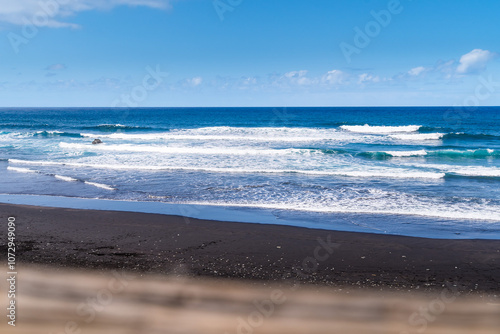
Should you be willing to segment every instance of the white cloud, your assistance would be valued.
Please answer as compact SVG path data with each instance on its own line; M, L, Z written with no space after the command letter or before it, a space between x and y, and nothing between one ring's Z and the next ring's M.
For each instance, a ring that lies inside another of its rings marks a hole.
M58 28L61 27L68 27L77 28L78 25L71 23L61 21L61 19L75 14L82 11L99 10L107 10L119 6L142 6L159 9L165 9L170 8L170 0L14 0L0 0L0 23L5 23L17 25L24 25L33 24L37 26L42 26Z
M290 82L299 85L308 85L312 83L312 80L307 77L308 70L301 70L299 71L291 71L284 74L284 78L288 79Z
M456 70L457 74L463 74L476 73L481 71L485 69L487 62L493 58L495 54L487 50L475 49L470 52L464 55L460 59L459 64Z
M369 82L377 83L380 82L380 77L378 76L374 76L370 74L366 73L364 73L358 76L358 83L361 84Z
M284 76L291 79L292 78L300 78L306 76L308 71L304 70L299 70L301 71L291 71L284 74Z
M412 69L408 71L408 74L412 76L417 76L424 72L426 69L425 67L421 66L413 68Z
M202 82L203 81L202 77L193 77L195 78L188 79L188 83L192 86L194 87L199 86Z
M346 73L340 70L330 70L332 71L328 71L325 75L324 74L321 80L322 82L335 85L344 83L347 77Z

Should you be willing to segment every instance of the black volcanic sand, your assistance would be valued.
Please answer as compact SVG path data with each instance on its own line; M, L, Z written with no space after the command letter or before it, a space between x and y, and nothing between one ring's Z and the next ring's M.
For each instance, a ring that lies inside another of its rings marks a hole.
M309 283L349 288L373 288L377 290L425 291L442 290L447 282L454 282L461 292L476 292L494 294L500 293L500 240L446 240L310 229L285 226L212 221L156 214L52 208L4 204L0 204L0 229L7 232L7 217L16 217L16 253L18 265L30 263L51 265L59 268L122 269L143 273L180 274L194 277L203 276L244 279L257 282ZM7 237L0 239L0 258L4 264L7 260Z

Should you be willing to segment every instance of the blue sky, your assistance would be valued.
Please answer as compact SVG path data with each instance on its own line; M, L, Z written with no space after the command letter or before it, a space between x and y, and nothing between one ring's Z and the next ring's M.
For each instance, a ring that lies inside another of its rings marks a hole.
M406 105L500 105L500 2L495 0L473 1L439 0L371 0L319 0L313 1L273 0L0 0L0 106L105 106L367 106Z

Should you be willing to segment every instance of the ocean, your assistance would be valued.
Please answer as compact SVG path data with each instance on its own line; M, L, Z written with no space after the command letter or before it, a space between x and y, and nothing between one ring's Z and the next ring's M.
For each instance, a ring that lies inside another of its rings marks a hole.
M4 176L0 181L1 201L37 204L36 198L53 198L52 203L62 203L67 199L100 199L99 203L120 203L123 209L137 205L144 211L154 207L155 212L178 205L187 216L203 216L203 210L209 210L213 219L262 222L337 230L445 238L500 238L500 107L462 108L440 107L369 107L295 108L145 108L131 109L75 108L0 109L0 170ZM103 144L91 144L97 137Z

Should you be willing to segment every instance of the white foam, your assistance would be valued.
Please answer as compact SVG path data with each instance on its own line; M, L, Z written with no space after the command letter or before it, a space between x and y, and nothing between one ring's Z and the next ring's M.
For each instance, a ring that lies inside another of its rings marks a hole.
M116 189L112 187L107 185L94 182L86 181L84 183L92 186L108 190L116 190Z
M156 145L143 145L121 144L105 144L91 145L61 142L59 145L61 148L82 150L95 151L105 151L118 152L116 151L129 152L159 153L180 155L178 154L225 155L283 155L296 154L311 153L311 150L305 149L254 149L243 147L220 148L204 147L176 147Z
M461 220L466 219L496 221L500 222L500 206L488 200L478 201L471 201L464 197L465 202L457 202L453 199L419 195L392 190L383 190L378 188L352 187L347 186L340 192L333 189L320 190L316 193L292 192L285 198L271 198L253 199L249 197L239 199L223 200L211 200L195 203L202 205L235 206L304 211L327 213L355 213L378 214L391 214L436 217Z
M19 164L23 164L42 165L55 165L53 164L60 165L64 165L64 163L59 163L43 161L34 161L15 159L8 159L9 164L10 163ZM10 168L17 168L15 167L7 167Z
M436 153L447 154L467 155L480 155L485 153L490 154L496 153L495 152L495 150L489 149L475 149L459 150L447 149L445 150L441 150L435 151Z
M70 177L58 175L57 174L53 176L56 178L64 181L71 182L77 181L79 180L71 177Z
M161 140L182 140L205 141L223 141L221 140L236 141L277 142L308 142L328 140L335 140L337 131L329 129L293 128L250 128L220 127L212 127L208 128L190 129L174 130L165 132L138 134L119 133L107 134L100 134L82 133L81 136L92 138L103 138L127 140L140 140L144 141Z
M18 132L14 133L3 132L0 137L0 141L5 142L12 143L13 138L19 137L24 135L23 134Z
M135 165L105 164L79 163L68 163L39 161L27 161L10 159L9 162L21 164L46 165L63 165L77 167L87 167L99 169L134 170L176 170L233 173L293 173L313 175L358 177L369 178L398 178L413 179L417 178L430 179L439 179L444 178L445 174L437 172L416 171L405 169L390 169L354 170L339 169L335 170L310 170L288 169L263 169L241 168L207 167L177 166L167 166Z
M395 171L349 171L327 172L323 175L333 175L354 177L375 178L393 178L416 179L440 179L445 177L445 173L426 172L422 172L407 170L399 170ZM321 174L321 172L312 171L312 174Z
M465 168L457 169L452 171L453 173L465 176L475 176L482 177L480 176L489 177L500 177L500 169L496 168L491 168L487 169L486 167L480 168L468 167L470 168Z
M37 131L34 133L39 134L45 133L52 134L61 134L65 132L58 131L56 130L52 131L48 131L42 130L44 131Z
M8 162L11 163L23 164L40 165L62 165L78 167L82 167L107 168L106 166L94 165L83 164L73 163L64 163L45 161L30 161L14 159L9 159ZM109 185L88 181L84 181L84 183L89 185L108 190L117 190ZM28 173L39 173L38 171L32 170L25 168L14 167L8 166L7 169L19 172ZM74 178L55 174L54 177L61 180L69 182L74 182L80 180ZM125 166L115 165L116 169L124 169L122 167L129 167Z
M119 124L100 124L95 127L116 127L123 128L127 126L120 124Z
M118 133L106 135L102 135L86 133L82 133L81 136L92 138L103 138L127 140L141 140L145 141L158 140L183 140L206 141L211 141L220 140L218 141L228 140L232 141L237 140L271 142L309 142L336 139L332 136L314 137L291 136L289 137L278 137L256 136L221 135L196 135L178 134L164 133L142 134L134 134Z
M240 207L249 208L262 208L269 209L327 213L350 213L404 215L443 218L447 219L468 220L500 221L500 211L496 210L485 210L483 209L471 210L467 208L451 207L444 205L439 205L435 207L424 206L396 208L385 209L385 205L380 205L377 207L369 207L342 205L330 203L329 205L311 205L303 203L223 203L203 201L197 202L189 202L181 204L187 204L213 206Z
M8 170L10 170L22 173L37 173L39 172L35 170L31 170L26 168L21 168L8 166L7 169Z
M390 138L402 140L415 141L434 140L438 140L442 139L445 134L443 133L416 133L414 134L405 134L389 135Z
M167 132L147 133L117 133L105 134L81 133L82 136L89 138L96 138L116 140L145 141L145 142L158 140L179 141L215 141L248 142L284 142L288 143L297 142L322 142L326 141L339 142L367 142L381 139L372 135L362 135L334 129L314 128L263 127L255 128L227 127L205 127L207 128L185 129L175 129Z
M427 151L423 150L417 150L415 151L382 151L385 153L390 155L394 157L404 157L419 156L423 156L427 155Z
M355 125L353 126L343 125L339 127L343 129L352 132L360 133L383 134L395 133L404 132L416 132L422 126L418 125L398 126L371 126L367 124L362 126L360 125Z
M411 166L415 167L424 168L429 168L436 169L444 173L466 176L489 177L500 177L500 168L479 166L463 166L440 164L412 164Z

